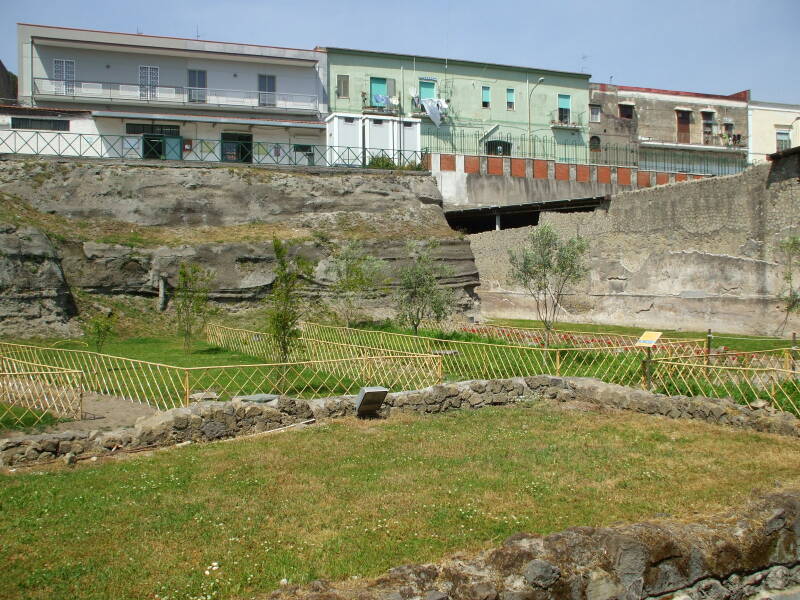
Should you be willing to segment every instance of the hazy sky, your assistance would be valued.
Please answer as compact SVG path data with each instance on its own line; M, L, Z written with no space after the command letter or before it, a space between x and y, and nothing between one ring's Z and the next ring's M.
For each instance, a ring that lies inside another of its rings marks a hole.
M380 2L334 1L152 0L121 1L109 0L0 0L0 59L11 71L17 71L15 22L20 22L194 38L199 30L200 39L252 43L303 48L326 45L419 54L592 73L592 81L639 86L726 94L750 88L754 99L800 104L800 0L621 0L523 1L451 0Z

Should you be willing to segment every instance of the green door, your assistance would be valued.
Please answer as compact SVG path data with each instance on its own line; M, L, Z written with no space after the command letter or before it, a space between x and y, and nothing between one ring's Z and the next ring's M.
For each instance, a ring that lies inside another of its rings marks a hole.
M182 138L180 137L164 136L164 158L168 160L182 160Z
M371 106L386 106L386 98L388 93L387 78L380 78L372 77L370 80L370 96L369 100Z

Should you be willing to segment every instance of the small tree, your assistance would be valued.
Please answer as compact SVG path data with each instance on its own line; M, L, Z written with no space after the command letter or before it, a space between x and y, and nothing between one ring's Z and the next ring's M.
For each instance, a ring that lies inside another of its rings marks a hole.
M174 301L178 331L183 340L183 349L186 354L190 354L193 340L205 325L211 312L208 298L209 294L210 284L213 279L213 273L193 263L181 263L179 267L177 284L174 294Z
M328 273L332 280L331 291L333 295L331 302L334 311L341 321L349 327L357 321L360 315L360 307L370 291L385 285L386 281L386 265L384 261L369 254L360 241L350 241L341 246L333 246L331 253L330 262Z
M800 237L796 236L791 236L781 241L779 246L781 258L780 261L783 268L783 288L778 296L779 299L785 303L785 316L777 331L778 336L783 334L791 314L800 311L800 289L798 289L798 277L796 272L800 264Z
M586 276L588 269L585 264L585 256L588 249L588 242L580 236L564 240L547 224L535 228L519 251L508 250L511 267L510 280L524 287L534 297L538 317L548 332L553 328L563 297L569 286L576 284Z
M301 334L299 324L303 314L303 303L302 292L311 276L313 265L300 255L290 256L292 244L273 238L273 249L276 257L275 276L270 294L267 298L266 325L267 333L272 337L282 362L287 362L296 346Z
M89 343L95 352L101 353L106 341L112 336L116 319L114 314L110 311L106 313L99 312L94 315L83 324L82 328Z
M432 252L437 246L435 242L407 244L407 249L412 261L398 270L398 287L395 297L397 317L400 322L411 327L416 335L421 323L428 319L439 322L451 314L455 306L453 291L440 285L439 279L450 276L452 270L432 257Z

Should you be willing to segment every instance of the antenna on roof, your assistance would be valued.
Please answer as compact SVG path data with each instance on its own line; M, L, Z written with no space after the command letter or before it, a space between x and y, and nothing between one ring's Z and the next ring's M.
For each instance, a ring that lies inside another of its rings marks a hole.
M199 25L196 25L196 39L200 39L199 29Z
M136 30L137 35L141 35L142 33L142 31L139 25L137 25Z
M585 54L581 54L581 73L585 73L586 62L589 56L590 55Z

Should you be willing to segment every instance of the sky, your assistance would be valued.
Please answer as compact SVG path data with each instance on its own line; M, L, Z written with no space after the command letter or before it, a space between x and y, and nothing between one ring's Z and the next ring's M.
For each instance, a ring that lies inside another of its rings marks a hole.
M141 0L123 2L115 0L0 0L0 59L12 72L17 72L16 22L193 38L212 40L304 48L335 46L416 54L590 73L593 81L645 87L724 94L750 89L754 100L800 104L800 0L605 0L494 1L480 0L402 0L398 2L360 2L352 0L269 0L255 1L233 0Z

